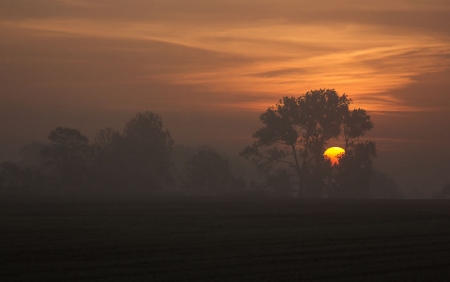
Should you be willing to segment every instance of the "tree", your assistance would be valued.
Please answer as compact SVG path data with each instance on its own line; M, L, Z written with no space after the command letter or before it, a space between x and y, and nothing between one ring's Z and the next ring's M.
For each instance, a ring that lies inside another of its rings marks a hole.
M24 188L28 189L33 188L42 188L45 179L42 176L39 170L28 167L24 168L17 164L9 162L3 162L0 166L0 188L4 187L7 188Z
M124 172L122 167L123 155L122 145L123 143L123 137L119 132L111 128L106 128L98 131L95 137L92 150L94 155L94 159L90 179L97 186L101 186L109 188L113 186L123 185L123 174Z
M343 120L343 135L345 143L345 148L346 152L350 145L351 146L354 141L364 136L366 132L371 130L374 126L369 116L364 109L357 108L352 111L348 111L344 113Z
M345 94L340 95L333 89L321 89L309 91L298 97L284 97L274 106L270 107L260 115L260 119L264 126L255 132L252 137L256 139L252 146L248 146L241 152L241 156L250 160L265 174L272 170L281 168L293 170L297 177L298 191L299 195L323 196L326 192L327 187L331 181L331 163L326 161L323 157L324 148L331 139L336 139L342 136L348 146L373 127L369 116L361 108L350 112L349 105L353 102Z
M42 153L43 149L45 148L45 144L41 142L37 141L32 141L32 142L25 145L20 149L19 153L20 157L20 161L19 164L23 167L27 167L34 170L40 170L44 164L44 159Z
M114 151L118 143L118 142L121 138L122 137L119 132L112 128L107 127L109 128L102 129L98 131L95 138L94 145L98 151L102 151L102 152L106 153Z
M433 198L438 199L449 199L450 197L450 183L448 183L444 185L433 195Z
M0 166L0 187L18 187L22 186L23 178L23 172L20 167L19 165L9 162L3 162Z
M266 176L266 180L267 192L273 195L278 196L286 196L290 195L292 188L291 174L285 169L277 169L272 173L271 173Z
M371 198L386 199L401 198L403 197L402 192L399 186L393 178L387 174L374 170L370 179L370 186L369 197Z
M336 168L337 172L335 176L336 182L335 190L333 192L335 196L339 197L354 198L352 197L361 198L366 198L370 196L370 180L373 173L373 163L372 159L376 156L376 147L374 142L366 141L365 142L353 143L347 149L346 153L341 156L339 164Z
M181 187L193 193L208 195L222 193L239 191L245 189L245 182L242 180L233 176L228 160L224 159L220 154L213 150L209 149L202 149L192 156L187 162L182 176Z
M158 114L151 112L137 113L136 116L128 121L125 126L122 138L116 138L119 142L114 153L121 155L119 157L122 162L122 167L124 179L128 185L131 185L136 188L159 189L171 182L171 170L172 166L171 157L174 143L168 130L164 130L162 120Z
M79 130L65 127L56 127L48 136L50 143L42 149L42 153L46 160L46 166L50 169L52 174L57 180L58 184L69 186L78 186L83 185L86 183L89 166L88 157L89 155L88 138L81 134Z

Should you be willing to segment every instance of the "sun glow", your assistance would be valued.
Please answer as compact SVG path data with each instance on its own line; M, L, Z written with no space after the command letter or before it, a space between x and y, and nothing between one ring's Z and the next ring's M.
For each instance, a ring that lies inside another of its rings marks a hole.
M343 148L339 147L330 147L323 153L324 157L329 159L333 165L339 164L339 157L344 154L345 154L345 150Z

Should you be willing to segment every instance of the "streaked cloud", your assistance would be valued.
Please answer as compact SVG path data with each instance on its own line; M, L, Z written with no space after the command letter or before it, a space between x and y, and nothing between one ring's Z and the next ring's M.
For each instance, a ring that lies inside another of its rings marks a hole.
M39 1L16 0L2 2L0 14L0 74L0 110L3 114L0 126L19 117L12 112L27 111L35 123L48 111L53 111L55 118L65 111L73 112L71 119L76 120L76 108L91 113L94 120L96 111L108 112L112 115L150 109L159 112L188 117L194 115L213 120L227 119L226 113L241 114L258 124L257 115L285 95L296 95L316 88L334 88L341 93L346 93L355 100L355 106L367 109L376 117L380 129L391 124L391 115L398 113L448 112L450 108L448 75L450 71L450 3L446 0L363 1L355 0L338 1L332 0L257 0L189 0L128 0L43 0ZM394 131L380 131L378 138L397 138ZM414 121L402 122L403 127L414 128ZM444 120L434 120L441 127L446 124ZM202 136L216 134L213 129ZM45 126L54 125L45 118ZM172 122L173 131L177 131L177 124ZM208 131L206 124L200 129Z
M60 57L47 58L49 64L59 64L55 69L72 66L70 54L77 53L72 63L99 70L87 77L67 71L70 75L57 77L58 81L39 78L36 86L65 84L89 87L108 84L136 84L144 86L153 82L191 87L201 92L217 93L216 105L261 111L260 100L232 103L225 101L219 93L227 92L231 95L257 95L276 102L281 95L292 95L321 87L334 88L353 97L357 104L373 111L413 111L418 109L396 94L396 90L414 82L415 78L425 73L445 71L450 65L450 39L446 33L448 24L439 20L449 12L450 6L444 1L405 1L392 3L388 1L374 3L357 1L282 1L277 3L270 1L145 1L102 1L52 0L33 3L19 0L6 6L8 13L1 22L2 34L20 33L22 39L35 40L52 50L52 43L74 42L79 50L72 52L68 46L59 46ZM41 52L28 60L46 60ZM16 58L7 57L2 60L20 60L21 53L16 52ZM35 15L27 15L26 11L32 8L36 10ZM117 57L117 61L105 60L105 57ZM417 22L425 22L421 28ZM126 73L121 70L125 65ZM73 69L84 69L79 66Z

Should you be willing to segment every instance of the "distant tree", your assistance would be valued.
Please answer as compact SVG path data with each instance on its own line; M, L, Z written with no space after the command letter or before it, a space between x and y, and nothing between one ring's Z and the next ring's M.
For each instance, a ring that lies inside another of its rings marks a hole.
M191 147L180 145L175 145L173 151L172 158L175 171L175 173L180 173L185 168L186 162L192 158L192 156L196 154L199 150L200 149L207 149L205 148L199 148Z
M90 179L93 185L110 188L114 186L123 186L124 178L123 160L124 160L123 136L117 131L111 128L106 128L98 131L96 135L92 146L93 158L92 168L90 172Z
M339 164L336 168L337 172L335 177L336 181L336 185L332 195L339 197L347 197L366 198L370 196L370 181L373 171L373 158L376 157L376 147L374 142L368 141L358 143L353 143L347 147L347 150L345 154L341 156Z
M264 126L255 132L252 137L256 139L252 146L248 146L241 152L241 156L251 160L259 169L263 173L267 175L272 171L278 169L290 169L295 173L297 180L298 194L305 196L324 196L331 182L332 170L331 163L324 159L323 154L325 147L331 139L344 138L347 147L373 127L369 117L364 110L360 109L349 111L349 105L353 102L345 94L339 95L335 90L327 89L311 90L298 97L284 97L274 106L270 107L260 115L260 119Z
M19 165L9 162L3 162L0 166L0 187L17 187L22 186L23 177L22 175L23 173Z
M442 186L442 188L438 191L437 192L434 196L434 198L439 199L450 199L450 183Z
M374 125L369 116L364 109L357 108L351 111L346 111L344 115L343 124L343 135L345 143L345 150L349 149L350 146L361 137L363 137L367 131L370 131L374 126Z
M44 183L45 179L41 174L39 170L35 170L28 167L22 167L18 164L10 162L3 162L0 166L0 188L14 188L14 191L18 191L17 188L42 188Z
M115 150L119 141L122 137L120 133L114 129L107 127L109 128L102 129L97 132L94 142L94 146L95 146L97 150L101 151L103 153L109 153Z
M292 178L288 170L284 169L276 169L275 171L267 175L266 176L266 193L268 193L275 196L288 196L291 194L293 185L291 178Z
M122 169L124 173L126 183L132 187L150 189L161 189L172 181L171 171L172 167L171 156L174 144L173 140L168 130L164 130L162 120L158 114L151 112L139 113L133 118L126 123L120 144L117 153L119 153L122 161Z
M202 149L192 156L186 163L185 169L182 178L181 184L182 188L195 194L205 194L203 195L220 194L234 192L245 189L245 183L242 179L234 177L231 171L228 160L224 159L219 153L211 149Z
M442 193L445 197L449 197L450 195L450 184L445 184L447 185L444 185L442 189Z
M88 170L89 168L89 155L88 138L81 134L79 130L65 127L58 127L52 130L48 136L50 143L41 150L46 161L46 165L55 179L56 179L58 184L68 186L78 186L86 184Z
M32 141L32 142L23 146L19 151L20 159L19 163L21 167L29 168L35 170L40 170L44 164L44 160L42 152L45 147L45 144L41 142L37 141Z
M372 198L387 199L391 199L402 198L403 196L399 186L393 178L387 174L374 170L370 179L370 186L369 197Z

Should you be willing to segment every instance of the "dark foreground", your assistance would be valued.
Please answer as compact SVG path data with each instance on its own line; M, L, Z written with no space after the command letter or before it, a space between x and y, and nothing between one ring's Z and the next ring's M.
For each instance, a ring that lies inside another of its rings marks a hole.
M0 281L288 281L311 280L350 281L372 280L425 281L444 281L450 277L450 201L414 200L371 201L301 200L275 201L200 199L161 199L157 200L109 199L57 198L29 198L5 197L0 200Z

